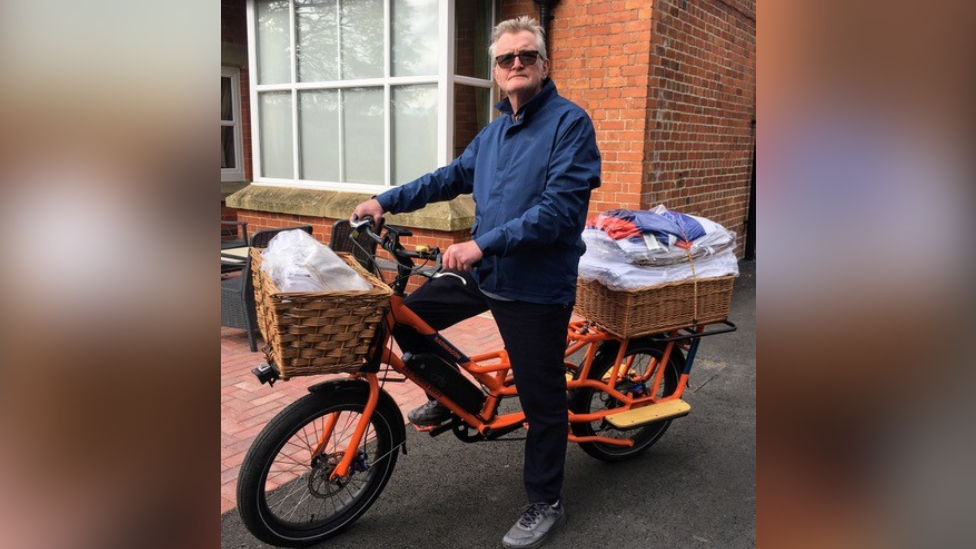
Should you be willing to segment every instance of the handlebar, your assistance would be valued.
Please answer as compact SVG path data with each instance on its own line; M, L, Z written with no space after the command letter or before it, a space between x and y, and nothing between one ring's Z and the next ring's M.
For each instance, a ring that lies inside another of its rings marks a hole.
M431 278L438 278L442 276L458 276L452 273L441 272L442 266L442 255L439 248L423 245L417 246L412 250L406 249L399 240L403 237L412 236L412 232L405 228L393 225L386 225L382 216L377 224L371 215L350 219L351 233L349 237L355 241L363 231L368 237L393 256L397 265L397 276L393 289L399 294L404 292L408 281L411 275L417 274ZM424 261L425 266L429 261L434 261L434 268L421 271L415 264L414 260Z
M370 215L364 217L350 220L350 226L353 228L351 238L356 238L362 231L366 232L367 236L396 258L419 259L427 261L434 260L440 265L441 253L439 248L424 245L418 246L412 251L404 248L400 242L400 238L413 236L412 232L405 228L386 224L381 216L378 225Z

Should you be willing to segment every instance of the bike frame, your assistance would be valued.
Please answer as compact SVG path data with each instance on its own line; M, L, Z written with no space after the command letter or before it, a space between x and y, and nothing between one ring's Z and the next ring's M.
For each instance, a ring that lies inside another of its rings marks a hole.
M507 352L502 349L468 357L413 312L404 302L406 283L412 273L412 261L399 260L398 276L385 322L387 329L371 345L371 356L379 356L379 361L418 386L449 409L465 424L487 438L491 433L506 432L521 428L526 420L522 411L498 415L498 407L504 398L518 396ZM631 338L621 338L583 320L571 322L568 327L566 358L586 348L583 361L579 366L567 362L567 390L589 387L606 393L621 404L617 407L593 413L579 414L569 411L569 423L598 421L610 415L681 398L687 386L692 361L701 336L724 331L704 333L702 327L685 329L685 335L675 331L657 338L664 345L663 356L647 367L641 379L628 377L631 363L624 358ZM390 343L392 328L397 325L409 326L436 344L437 351L445 358L452 361L484 387L487 393L486 400L478 414L472 414L408 368L401 356L393 352ZM380 380L377 373L359 372L350 374L351 378L364 380L369 385L369 396L358 425L350 440L345 454L332 473L332 479L346 477L380 397ZM686 350L688 358L684 372L680 375L676 389L672 394L657 397L668 361L675 348ZM611 341L619 342L618 351L610 372L600 380L588 379L599 345ZM595 442L624 447L634 446L632 440L598 436L577 437L569 431L568 440L575 443ZM617 385L626 378L639 383L651 384L648 396L637 397L617 390ZM327 423L313 456L322 452L332 435L335 422L333 418Z

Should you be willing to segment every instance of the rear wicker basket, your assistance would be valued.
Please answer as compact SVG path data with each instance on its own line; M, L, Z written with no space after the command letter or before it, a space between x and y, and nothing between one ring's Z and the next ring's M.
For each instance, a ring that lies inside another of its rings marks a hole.
M387 312L392 292L388 286L361 267L349 254L341 253L336 254L374 286L369 292L307 293L284 293L278 290L270 276L261 269L261 249L251 248L252 271L259 328L266 342L265 352L278 368L282 379L299 376L353 372L360 368L379 323Z
M722 321L728 318L735 276L693 279L632 290L614 291L596 280L578 279L575 313L621 338L665 332L682 328Z

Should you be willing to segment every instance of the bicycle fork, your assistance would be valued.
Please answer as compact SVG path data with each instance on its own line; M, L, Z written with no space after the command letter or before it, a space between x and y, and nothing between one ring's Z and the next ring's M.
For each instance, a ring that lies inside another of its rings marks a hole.
M362 442L374 412L378 404L380 392L378 379L376 373L368 373L363 375L368 383L369 391L367 401L355 430L352 435L342 458L330 475L330 481L335 481L340 478L348 476L351 464L358 454L357 450ZM322 454L332 438L339 416L339 412L333 412L328 418L311 456L312 459Z

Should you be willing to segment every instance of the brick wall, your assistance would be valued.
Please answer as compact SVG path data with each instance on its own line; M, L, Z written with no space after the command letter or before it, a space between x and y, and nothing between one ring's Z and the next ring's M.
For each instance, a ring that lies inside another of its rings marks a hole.
M245 180L249 181L253 180L253 162L251 126L250 91L249 68L241 68L240 73L241 97L241 108L240 108L242 124L242 150L244 169L244 176Z
M753 144L752 120L755 115L756 91L755 2L727 2L723 0L658 0L654 2L651 95L652 114L648 124L647 140L651 147L645 159L646 177L642 188L641 205L664 203L670 208L708 217L739 233L740 244L745 242L745 222L748 211Z
M245 0L221 0L221 11L222 15L221 32L221 42L243 45L247 46L246 21L246 4Z
M651 33L651 2L628 0L571 0L559 3L555 11L556 18L551 24L550 45L554 79L561 93L587 110L593 120L603 161L603 185L592 197L590 210L592 214L618 207L639 207L644 174L643 163L648 145L645 140L648 111L648 94Z
M329 244L333 225L338 220L319 217L311 217L244 210L237 210L236 220L248 223L248 235L254 235L257 231L276 228L303 225L311 225L313 229L313 236L318 241L324 244ZM421 244L438 247L443 250L453 243L466 241L470 239L470 230L447 232L410 228L413 236L400 239L404 246L408 248ZM408 291L414 291L419 285L418 276L413 279L408 286ZM377 256L393 259L385 250L377 249ZM392 281L392 273L384 275L388 283Z
M232 208L227 207L224 202L221 202L221 220L228 221L237 221L237 210Z
M748 206L752 145L751 121L755 112L755 0L562 0L555 9L549 37L552 75L561 94L585 108L593 120L603 160L603 186L592 196L590 215L616 207L648 208L662 202L672 209L706 216L738 232L742 243ZM526 14L538 18L537 4L529 0L503 0L502 19Z
M261 230L300 225L313 225L313 235L318 241L328 244L332 227L336 220L327 218L302 216L245 210L240 210L238 214L238 220L248 223L248 234L253 234ZM464 230L453 232L444 232L410 228L415 236L402 239L403 244L410 246L424 244L445 248L453 243L467 240L470 236L470 230Z

